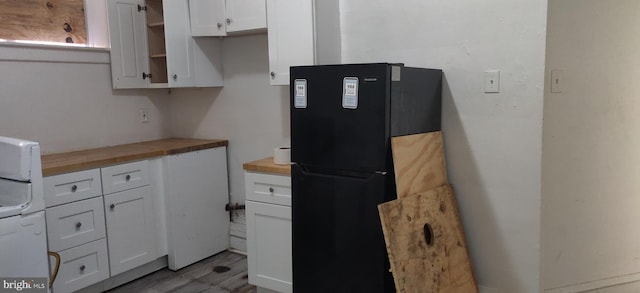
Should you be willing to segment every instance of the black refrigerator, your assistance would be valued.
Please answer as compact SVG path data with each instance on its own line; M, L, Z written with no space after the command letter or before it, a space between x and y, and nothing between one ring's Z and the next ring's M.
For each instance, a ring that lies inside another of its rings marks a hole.
M395 292L385 247L384 238L376 205L396 198L394 171L391 152L391 137L441 130L441 104L442 70L406 67L402 64L376 63L290 67L290 96L292 183L293 290L298 293L321 292Z

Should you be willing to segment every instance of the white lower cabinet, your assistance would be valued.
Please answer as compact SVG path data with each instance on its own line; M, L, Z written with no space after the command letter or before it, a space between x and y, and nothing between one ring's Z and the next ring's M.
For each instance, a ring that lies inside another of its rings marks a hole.
M290 176L284 176L246 172L245 177L246 192L247 248L248 272L249 283L264 288L280 292L292 292L292 229L290 199L291 194L290 187Z
M61 258L59 272L52 288L55 293L73 292L150 262L157 258L156 247L153 192L149 180L149 162L145 160L136 162L111 166L103 168L45 177L45 196L48 246L50 250L58 253Z
M114 276L154 260L156 258L153 215L153 205L151 197L151 186L145 186L107 195L104 196L106 225L109 250L109 259L111 275Z
M229 194L228 188L226 146L206 149L153 158L88 170L51 176L44 178L48 250L59 253L61 260L59 272L52 287L53 293L65 293L80 290L87 292L105 291L157 270L168 263L177 269L229 248L229 214L225 209ZM49 261L52 273L55 265L53 256Z
M227 168L226 147L218 147L209 149L166 156L166 178L165 182L168 248L168 267L173 270L177 270L191 264L225 250L229 247L229 213L224 209L229 199Z

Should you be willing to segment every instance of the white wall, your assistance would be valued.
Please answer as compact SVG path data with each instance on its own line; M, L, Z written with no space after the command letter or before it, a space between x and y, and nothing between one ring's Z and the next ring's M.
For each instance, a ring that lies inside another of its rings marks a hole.
M231 198L232 203L244 203L244 177L242 163L273 156L273 148L290 144L289 115L289 86L269 86L267 34L229 37L223 40L223 49L224 87L215 89L186 89L174 90L174 94L181 98L171 98L171 134L176 137L224 138L229 140L228 156Z
M16 137L33 140L40 142L43 153L53 153L163 138L169 134L168 108L169 104L165 90L140 90L116 91L112 90L108 50L77 49L67 50L57 48L46 49L36 46L22 46L0 45L0 110L0 136ZM142 124L137 121L137 109L148 109L152 122Z
M578 289L585 290L640 279L640 234L637 227L640 222L640 111L640 16L640 2L636 0L586 0L574 1L552 0L549 4L547 54L547 70L564 70L561 93L545 93L542 179L543 277L545 289L567 287L565 292ZM640 283L627 285L621 292L640 292Z
M352 63L380 61L401 62L413 66L440 68L444 70L446 81L443 97L443 126L449 175L456 192L476 276L484 292L539 292L540 187L543 90L546 18L547 6L545 1L533 0L491 1L452 0L448 1L422 0L403 1L363 0L341 1L343 61ZM501 69L501 92L497 94L483 94L483 72L488 69Z

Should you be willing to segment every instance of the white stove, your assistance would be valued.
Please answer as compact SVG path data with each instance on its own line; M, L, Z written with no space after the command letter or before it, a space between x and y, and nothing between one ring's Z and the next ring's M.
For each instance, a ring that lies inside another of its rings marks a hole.
M49 270L47 252L46 232L40 152L40 148L38 143L14 138L0 137L0 278L49 278Z

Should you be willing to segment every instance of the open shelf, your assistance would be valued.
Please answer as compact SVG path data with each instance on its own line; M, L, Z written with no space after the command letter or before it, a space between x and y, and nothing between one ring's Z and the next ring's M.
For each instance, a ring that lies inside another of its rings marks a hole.
M164 28L164 22L156 22L152 23L149 23L146 25L150 28Z
M164 84L168 83L167 63L164 24L164 19L162 1L147 1L147 35L150 72L152 74L151 83L154 84Z

